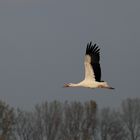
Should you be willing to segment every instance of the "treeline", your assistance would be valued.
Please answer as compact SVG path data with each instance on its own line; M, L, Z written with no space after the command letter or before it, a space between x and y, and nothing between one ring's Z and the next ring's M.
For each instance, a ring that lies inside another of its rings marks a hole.
M4 102L0 100L0 140L140 140L140 99L125 99L122 103L118 109L113 109L109 107L107 108L99 109L95 101L91 101L83 103L79 102L67 102L62 103L58 101L48 102L47 101L39 105L36 105L32 111L27 111L19 109L15 109L11 107Z

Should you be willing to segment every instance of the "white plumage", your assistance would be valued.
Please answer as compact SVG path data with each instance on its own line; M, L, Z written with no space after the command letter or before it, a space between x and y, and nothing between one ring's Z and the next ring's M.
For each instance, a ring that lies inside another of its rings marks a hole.
M101 70L99 60L100 62L100 50L98 46L96 44L92 45L92 42L88 43L87 46L85 56L84 62L85 70L85 79L82 81L76 84L72 83L66 84L64 84L64 87L78 87L95 88L100 88L115 89L111 87L106 83L108 82L101 81Z

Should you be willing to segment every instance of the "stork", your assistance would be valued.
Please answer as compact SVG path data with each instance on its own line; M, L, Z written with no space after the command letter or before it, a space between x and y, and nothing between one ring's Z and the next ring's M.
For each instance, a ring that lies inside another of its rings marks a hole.
M64 87L77 87L92 88L92 89L99 88L114 89L113 87L109 86L107 82L101 80L101 69L99 61L100 61L100 49L96 44L92 45L92 42L89 42L87 45L85 56L84 62L85 70L85 76L84 80L78 83L77 84L73 83L64 84Z

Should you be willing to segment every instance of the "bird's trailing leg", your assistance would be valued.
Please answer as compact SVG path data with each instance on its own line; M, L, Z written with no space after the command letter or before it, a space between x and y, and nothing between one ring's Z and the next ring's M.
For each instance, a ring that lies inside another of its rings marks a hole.
M116 88L111 87L107 87L105 88L114 90Z
M99 85L98 88L103 88L112 89L112 90L116 88L114 88L109 86Z

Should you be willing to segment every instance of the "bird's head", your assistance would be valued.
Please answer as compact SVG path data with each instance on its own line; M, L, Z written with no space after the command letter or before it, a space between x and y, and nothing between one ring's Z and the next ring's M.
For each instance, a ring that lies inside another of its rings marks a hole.
M64 88L67 87L71 87L72 85L72 83L66 83L68 84L64 84L63 88L64 86Z

